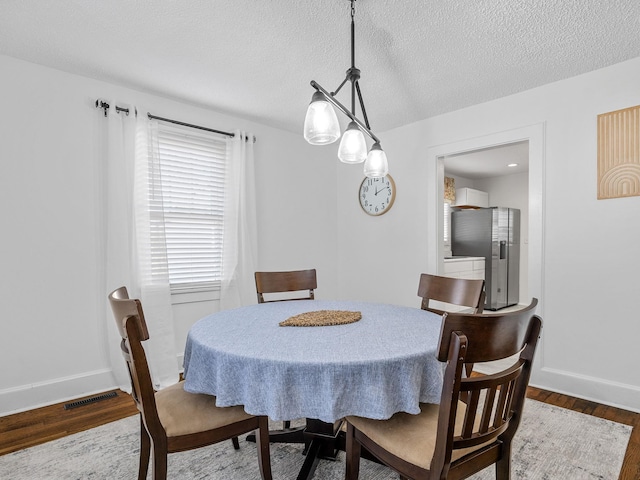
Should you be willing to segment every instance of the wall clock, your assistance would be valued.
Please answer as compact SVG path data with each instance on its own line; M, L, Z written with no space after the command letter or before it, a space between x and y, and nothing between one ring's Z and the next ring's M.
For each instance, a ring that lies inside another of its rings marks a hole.
M395 200L396 190L395 182L389 174L384 177L378 178L365 178L360 185L359 194L359 201L361 206L365 213L374 216L378 216L387 212L392 206Z

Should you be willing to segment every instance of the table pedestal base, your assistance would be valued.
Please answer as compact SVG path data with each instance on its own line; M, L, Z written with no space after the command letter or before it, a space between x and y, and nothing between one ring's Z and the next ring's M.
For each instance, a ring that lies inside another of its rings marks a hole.
M345 432L340 429L344 422L340 421L333 423L329 423L314 419L306 419L306 425L302 427L271 431L269 435L271 443L302 443L306 445L303 452L305 459L296 480L310 480L313 476L319 460L323 459L335 461L339 450L345 451ZM251 434L246 437L247 441L255 442L255 434Z
M270 443L308 443L304 436L305 426L278 430L271 430L269 433L269 437ZM247 441L255 443L256 440L254 432L245 437Z

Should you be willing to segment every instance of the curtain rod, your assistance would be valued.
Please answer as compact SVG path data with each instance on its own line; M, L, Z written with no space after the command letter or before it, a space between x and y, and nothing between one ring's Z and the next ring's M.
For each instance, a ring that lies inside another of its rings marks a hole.
M183 126L215 133L231 137L235 137L235 134L233 133L210 128L187 123L180 121L161 117L148 113L147 115L150 120L156 120L163 121ZM255 144L256 140L255 134L253 137L253 141ZM248 137L244 139L248 142Z
M234 137L234 133L228 132L223 131L201 126L191 124L179 121L161 117L148 113L147 115L150 120L158 120L167 122L179 125L211 132L227 136Z
M219 130L187 123L176 120L161 117L148 113L147 115L150 120L156 120L163 121L179 125L197 129L232 137L236 137L234 133ZM95 104L97 108L102 108L106 118L107 112L110 107L110 105L103 100L97 99ZM117 113L124 112L129 116L129 109L127 108L120 107L116 105L115 108ZM253 142L256 143L256 138L254 134L253 138ZM135 113L137 117L137 108ZM248 137L244 140L247 141Z

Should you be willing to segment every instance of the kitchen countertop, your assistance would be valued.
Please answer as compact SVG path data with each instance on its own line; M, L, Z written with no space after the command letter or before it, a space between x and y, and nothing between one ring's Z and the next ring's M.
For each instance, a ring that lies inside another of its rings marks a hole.
M444 262L451 262L468 261L481 260L485 260L485 258L484 257L464 256L453 256L451 257L446 257L444 258Z

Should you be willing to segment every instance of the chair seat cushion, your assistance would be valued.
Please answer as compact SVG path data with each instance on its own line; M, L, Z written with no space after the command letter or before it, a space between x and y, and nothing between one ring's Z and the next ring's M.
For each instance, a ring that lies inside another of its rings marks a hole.
M414 415L402 412L396 414L387 420L377 420L360 417L348 416L347 420L358 430L374 442L392 454L408 462L428 470L435 451L439 406L434 404L420 403L421 413ZM474 447L456 450L452 454L452 462L473 451L482 448L485 444ZM454 435L462 431L464 415L457 415ZM466 405L459 401L458 412L464 412Z
M253 417L245 412L243 406L223 407L216 407L215 402L215 396L203 394L194 394L184 391L183 386L184 382L180 382L155 393L155 397L158 415L168 437L183 435L214 429Z

